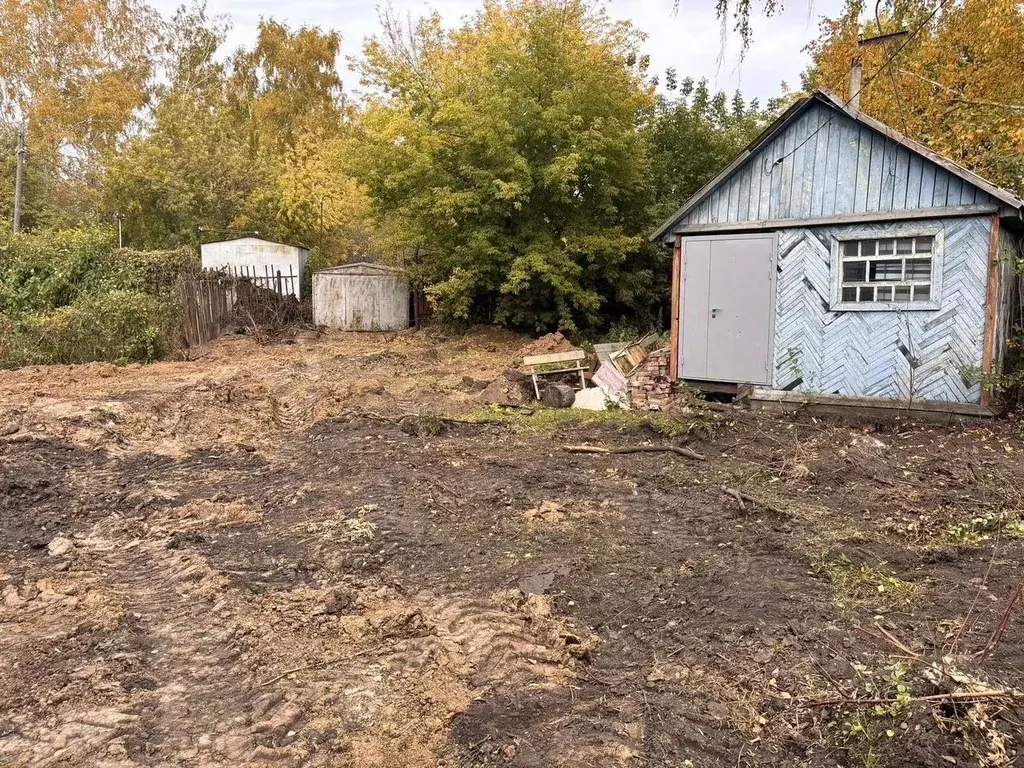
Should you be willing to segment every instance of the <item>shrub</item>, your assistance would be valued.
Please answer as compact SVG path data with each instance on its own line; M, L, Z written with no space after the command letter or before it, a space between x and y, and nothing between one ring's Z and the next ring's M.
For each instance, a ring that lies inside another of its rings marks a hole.
M167 354L173 348L179 308L174 283L180 275L199 269L199 261L189 248L170 251L135 251L115 248L113 234L102 228L81 228L73 230L14 236L0 241L0 367L16 367L29 364L73 363L97 360L112 362L150 362Z
M6 368L34 364L104 361L119 363L155 361L169 352L176 316L172 307L147 294L135 291L116 290L95 295L85 296L71 304L49 312L27 315L21 323L11 329L6 348L0 343L0 356Z

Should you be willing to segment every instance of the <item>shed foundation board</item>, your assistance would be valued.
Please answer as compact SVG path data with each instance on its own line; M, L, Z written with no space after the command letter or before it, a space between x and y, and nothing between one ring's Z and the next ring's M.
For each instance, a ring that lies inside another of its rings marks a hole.
M882 398L862 397L849 397L821 394L788 392L754 387L749 394L750 406L756 410L762 410L850 416L893 417L906 416L944 423L957 420L982 420L1000 416L1000 410L991 407L967 403L953 403L938 401L905 401Z

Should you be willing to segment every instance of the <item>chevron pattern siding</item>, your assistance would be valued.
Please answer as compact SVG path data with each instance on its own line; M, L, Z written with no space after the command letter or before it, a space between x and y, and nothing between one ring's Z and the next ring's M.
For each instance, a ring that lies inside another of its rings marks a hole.
M975 403L980 401L980 385L969 380L963 371L981 366L984 331L990 220L982 217L883 224L780 230L776 315L774 387L781 389L844 395ZM931 311L831 312L829 306L832 294L832 243L854 232L893 233L931 225L944 229L944 243L936 289L941 309Z

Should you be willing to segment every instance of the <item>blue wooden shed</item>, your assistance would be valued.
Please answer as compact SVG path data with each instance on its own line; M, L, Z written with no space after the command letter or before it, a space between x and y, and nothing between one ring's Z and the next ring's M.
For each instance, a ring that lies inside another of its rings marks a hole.
M782 402L870 397L876 403L947 403L987 407L990 394L979 384L979 372L999 373L1020 292L1012 263L1020 257L1024 201L820 90L792 105L726 168L692 197L651 238L673 247L672 366L678 377L703 385L753 385L753 397Z

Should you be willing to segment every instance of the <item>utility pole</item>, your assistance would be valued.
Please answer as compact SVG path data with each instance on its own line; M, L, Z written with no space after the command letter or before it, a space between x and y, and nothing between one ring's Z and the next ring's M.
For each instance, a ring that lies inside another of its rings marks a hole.
M13 231L16 235L21 232L21 220L23 187L24 165L24 161L26 153L25 144L25 125L23 120L18 128L17 145L16 172L14 205L13 224Z
M323 258L324 221L324 196L321 194L319 201L319 242L320 258Z

